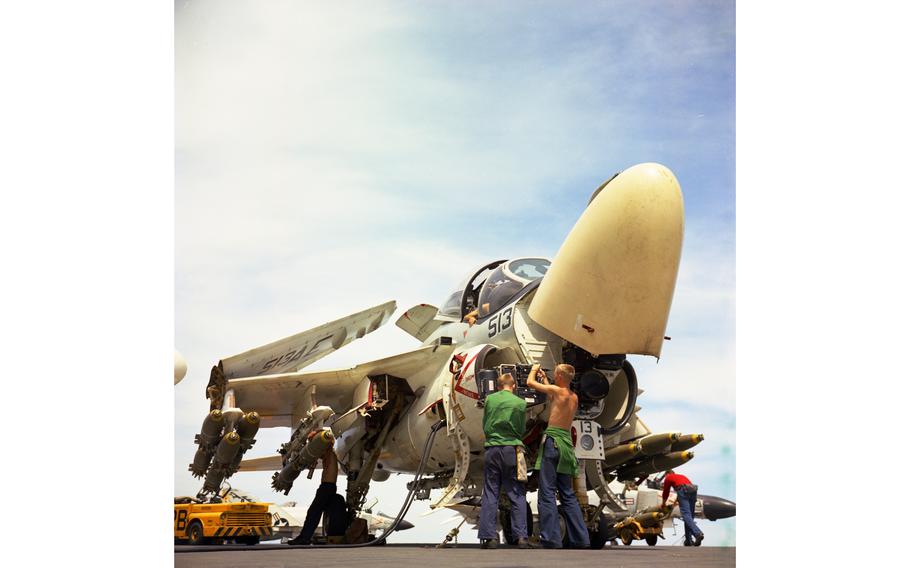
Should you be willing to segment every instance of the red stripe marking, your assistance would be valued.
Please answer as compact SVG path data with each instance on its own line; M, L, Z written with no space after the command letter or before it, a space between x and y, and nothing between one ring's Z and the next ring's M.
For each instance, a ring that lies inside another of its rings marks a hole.
M454 390L459 393L472 399L479 400L479 393L465 389L461 385L466 370L471 367L472 364L479 354L479 350L468 362L468 363L463 366L455 385Z
M429 404L418 413L418 415L422 415L435 405L438 404L444 400L441 397L440 399L433 402Z

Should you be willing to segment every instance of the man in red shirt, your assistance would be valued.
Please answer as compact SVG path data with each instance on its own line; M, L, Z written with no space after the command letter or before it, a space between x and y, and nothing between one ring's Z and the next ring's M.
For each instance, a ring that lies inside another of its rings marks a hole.
M675 489L678 504L685 528L685 546L700 546L704 536L703 532L699 529L694 520L694 512L697 495L697 487L686 477L671 470L666 472L664 480L662 505L665 505L671 488Z

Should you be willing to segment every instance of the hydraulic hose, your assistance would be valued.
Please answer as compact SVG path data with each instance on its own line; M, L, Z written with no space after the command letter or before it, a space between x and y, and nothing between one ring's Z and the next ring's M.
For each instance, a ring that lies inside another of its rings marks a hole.
M628 393L626 407L621 418L612 426L603 431L603 436L609 436L616 433L625 426L634 412L637 400L638 390L638 386L637 377L634 368L628 360L623 360L622 368L626 375L628 382Z
M309 548L357 548L379 544L385 541L397 528L404 518L412 503L420 481L423 475L433 442L437 433L445 424L445 419L440 419L431 428L430 433L425 443L425 447L410 490L398 514L390 527L379 537L368 542L355 544L298 545L265 545L231 548L231 551L241 550L246 551ZM175 548L175 553L204 552L223 552L227 550L219 545L203 549L187 549Z
M403 519L412 504L414 496L418 488L419 482L423 475L426 463L436 434L445 424L445 420L441 419L431 427L430 434L426 441L421 460L416 473L412 487L407 496L398 514L390 527L379 537L371 541L363 543L355 544L319 545L318 548L352 548L368 546L378 544L385 541L397 528ZM305 546L303 547L310 547L313 545Z

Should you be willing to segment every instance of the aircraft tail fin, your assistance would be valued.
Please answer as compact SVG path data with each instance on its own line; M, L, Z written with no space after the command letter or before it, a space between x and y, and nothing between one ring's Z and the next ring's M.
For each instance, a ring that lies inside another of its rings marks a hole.
M434 306L426 304L419 304L406 311L396 322L397 326L420 341L426 340L438 327L444 323L443 321L435 318L439 310Z

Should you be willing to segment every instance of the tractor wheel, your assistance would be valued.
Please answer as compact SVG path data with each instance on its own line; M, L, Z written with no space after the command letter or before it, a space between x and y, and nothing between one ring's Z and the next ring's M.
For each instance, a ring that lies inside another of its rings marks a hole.
M622 531L620 534L620 538L624 546L630 546L634 539L630 531Z
M645 540L648 546L656 546L658 538L659 537L655 534L650 534L645 536Z
M197 545L206 543L206 539L204 535L202 524L199 520L192 521L187 529L187 534L189 545Z

